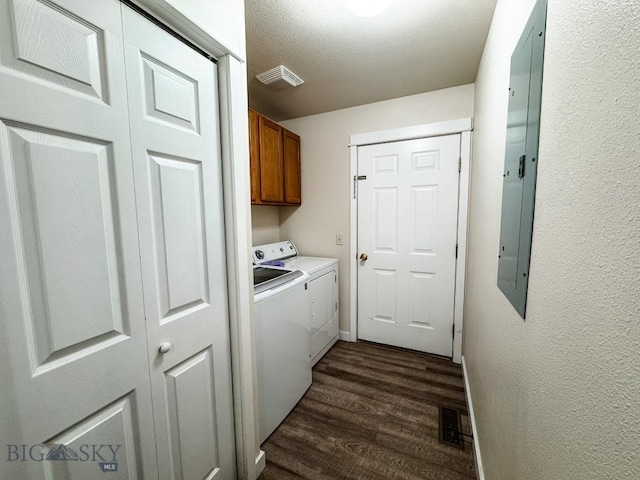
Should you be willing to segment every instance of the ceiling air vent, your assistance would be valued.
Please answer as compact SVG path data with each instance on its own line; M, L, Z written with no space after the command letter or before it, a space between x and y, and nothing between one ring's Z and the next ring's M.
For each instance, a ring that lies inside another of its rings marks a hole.
M256 75L256 78L264 84L269 85L275 84L283 81L294 87L298 86L304 83L302 79L294 73L282 65L273 68L260 74Z

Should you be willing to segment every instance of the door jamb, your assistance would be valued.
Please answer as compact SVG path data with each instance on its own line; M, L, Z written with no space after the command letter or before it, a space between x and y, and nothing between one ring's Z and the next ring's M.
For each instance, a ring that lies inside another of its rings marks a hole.
M457 134L461 134L461 148L460 152L461 168L459 183L458 216L458 257L456 263L456 276L454 300L453 362L460 364L462 356L463 314L465 289L468 219L468 208L470 188L471 144L473 126L471 117L449 121L350 135L350 174L354 184L351 196L350 217L350 306L350 341L357 341L357 291L358 286L357 267L357 181L358 147L376 144Z

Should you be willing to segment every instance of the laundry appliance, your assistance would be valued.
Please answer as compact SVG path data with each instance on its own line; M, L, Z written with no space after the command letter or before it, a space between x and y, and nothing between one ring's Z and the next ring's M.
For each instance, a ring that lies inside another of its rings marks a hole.
M310 338L311 344L311 364L315 365L322 357L337 341L339 337L339 267L337 258L312 257L300 255L295 245L291 240L253 247L253 260L255 264L268 265L278 265L282 268L303 271L309 275L308 281Z

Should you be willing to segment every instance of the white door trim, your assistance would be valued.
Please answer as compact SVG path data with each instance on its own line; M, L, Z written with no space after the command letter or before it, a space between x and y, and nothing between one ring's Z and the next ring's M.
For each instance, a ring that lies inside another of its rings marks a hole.
M248 128L246 117L248 106L247 91L246 64L238 59L226 45L209 36L203 37L198 18L189 18L168 7L165 1L132 0L137 4L197 45L218 61L223 190L227 263L228 295L235 431L237 475L240 480L255 480L264 466L263 453L259 449L257 430L254 387L255 381L255 359L253 343L253 285L251 277L251 227L248 161Z
M456 134L472 130L472 120L471 117L435 123L371 132L351 135L350 140L350 147L354 147L391 142L442 136Z
M352 135L350 137L350 177L353 183L351 193L350 228L350 340L355 342L357 338L357 290L358 286L357 267L357 213L356 182L358 158L358 147L367 145L456 134L461 134L461 168L459 188L458 233L458 257L456 265L456 276L454 308L453 362L460 364L462 359L463 310L464 304L468 218L468 210L470 178L472 117L455 120Z
M253 282L251 276L251 226L250 205L248 124L246 120L248 105L246 90L246 65L229 54L218 60L220 86L222 165L229 305L231 341L231 351L238 478L254 480L260 474L264 464L256 462L263 453L259 449L256 402L255 352L253 334Z

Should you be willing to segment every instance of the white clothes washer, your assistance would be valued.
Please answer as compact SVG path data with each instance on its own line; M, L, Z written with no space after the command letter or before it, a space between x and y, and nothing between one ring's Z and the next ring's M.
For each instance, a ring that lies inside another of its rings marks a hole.
M292 241L284 241L275 243L253 247L254 262L260 264L269 263L278 265L291 270L301 270L309 275L308 283L310 310L311 362L314 366L339 339L339 267L337 258L301 256Z
M257 362L259 427L260 442L263 443L280 424L295 406L311 385L312 377L311 369L308 274L300 270L258 265L253 267L255 314L255 331Z

